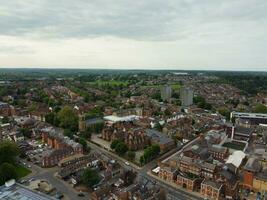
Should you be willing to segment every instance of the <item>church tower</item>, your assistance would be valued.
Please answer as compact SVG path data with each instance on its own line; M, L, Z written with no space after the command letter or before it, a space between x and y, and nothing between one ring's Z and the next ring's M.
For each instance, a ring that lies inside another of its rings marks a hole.
M80 114L79 117L79 130L80 132L84 132L86 129L86 124L85 115L84 114Z

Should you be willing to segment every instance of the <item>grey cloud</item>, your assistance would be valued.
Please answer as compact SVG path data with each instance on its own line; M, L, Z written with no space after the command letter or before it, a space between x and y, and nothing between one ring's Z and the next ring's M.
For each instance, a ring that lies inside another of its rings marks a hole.
M28 46L18 45L1 45L0 48L0 53L5 54L31 54L35 52L30 48Z
M58 38L80 38L89 37L110 36L142 40L178 40L184 38L206 37L204 36L215 37L228 34L239 39L239 35L247 31L247 34L255 34L250 30L255 28L259 32L266 32L267 22L267 4L266 0L205 0L103 0L10 0L0 0L0 35L19 35Z

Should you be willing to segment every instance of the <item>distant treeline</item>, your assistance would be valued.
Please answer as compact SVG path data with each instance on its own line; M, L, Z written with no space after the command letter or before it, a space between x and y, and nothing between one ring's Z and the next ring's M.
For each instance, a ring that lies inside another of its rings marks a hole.
M267 74L266 72L258 73L260 72L248 73L242 72L244 73L239 72L241 73L221 73L217 74L218 80L212 80L218 83L225 83L230 84L251 95L254 95L260 92L267 92Z

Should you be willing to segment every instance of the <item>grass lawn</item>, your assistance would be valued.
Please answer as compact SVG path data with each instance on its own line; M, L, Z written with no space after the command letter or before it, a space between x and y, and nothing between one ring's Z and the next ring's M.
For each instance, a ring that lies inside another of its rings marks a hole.
M228 143L224 143L222 146L232 149L239 150L243 150L245 148L245 144L244 143L236 142L226 142Z
M140 87L143 89L148 88L158 88L159 89L163 87L165 85L148 85ZM181 88L181 85L179 84L170 84L170 85L173 90L177 90Z
M16 166L15 166L17 174L18 174L18 178L21 178L26 176L31 173L31 169L30 171L29 169L24 167L25 166L18 165Z

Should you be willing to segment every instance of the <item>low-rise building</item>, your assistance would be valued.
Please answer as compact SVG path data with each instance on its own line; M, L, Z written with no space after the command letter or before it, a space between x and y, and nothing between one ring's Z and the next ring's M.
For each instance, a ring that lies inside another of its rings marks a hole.
M145 134L150 140L151 142L151 144L157 144L159 145L162 152L168 151L169 150L175 147L175 143L173 139L160 132L153 129L146 129Z
M229 151L228 148L217 145L214 145L210 146L208 150L211 155L212 155L213 159L215 159L221 161L225 160L228 156L229 155Z
M171 167L164 167L160 168L160 170L158 176L163 179L168 181L169 182L174 182L176 179L177 174L177 170Z
M76 172L86 168L89 167L93 167L97 166L98 162L97 158L94 154L86 155L79 154L77 155L71 156L61 160L58 164L61 168L58 173L60 177L64 178Z
M63 131L60 129L55 128L51 127L47 127L41 130L42 139L42 142L48 144L51 148L51 150L43 153L43 167L51 167L57 165L59 161L65 158L75 154L81 154L83 153L83 149L82 145L78 143L63 135Z
M194 174L182 173L180 171L178 175L177 175L175 183L180 186L184 188L189 190L190 191L199 191L200 187L200 185L203 179L202 179L198 177L193 175Z
M3 200L26 200L24 199L31 200L51 200L55 199L51 197L42 193L32 190L29 189L19 184L10 181L5 184L6 185L0 186L0 199Z
M213 181L206 179L205 178L201 184L201 188L200 193L204 196L210 199L217 200L219 199L223 188L223 184Z

